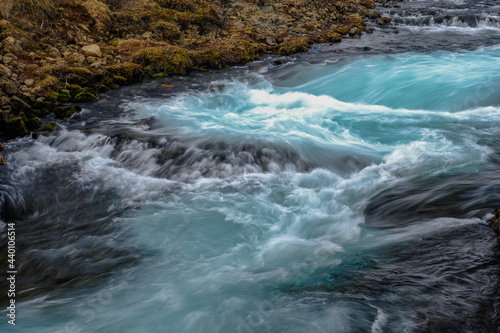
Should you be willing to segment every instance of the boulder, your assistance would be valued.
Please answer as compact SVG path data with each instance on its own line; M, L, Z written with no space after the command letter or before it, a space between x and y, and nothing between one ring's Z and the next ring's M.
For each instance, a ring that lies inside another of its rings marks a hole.
M75 52L76 53L72 53L70 56L66 57L68 58L68 61L73 62L81 66L85 61L86 59L86 57L82 54Z
M1 64L0 65L0 75L4 76L9 77L11 76L12 72L9 68Z
M7 65L11 63L15 60L17 59L17 57L11 53L8 53L4 55L2 59L2 63L5 65Z
M22 51L21 43L12 37L10 36L3 40L2 45L4 52L11 53L17 53Z
M7 108L5 107L10 106L10 99L6 96L2 96L0 99L0 106L3 108Z
M381 16L380 12L379 12L375 10L369 10L367 16L371 19L376 19L381 17Z
M86 56L101 57L102 55L100 47L96 44L90 44L92 45L87 45L82 47L82 50L83 52Z
M18 97L16 96L15 96L10 99L10 104L12 107L14 113L15 111L15 114L19 114L23 113L27 115L29 115L33 114L33 110L30 105Z
M360 29L359 29L356 27L352 28L349 32L349 35L352 37L359 36L361 33Z
M61 56L62 56L60 52L57 48L53 47L49 50L48 55L52 58L61 58Z
M361 5L366 7L367 8L371 9L375 8L375 2L372 0L360 0L359 3Z
M4 135L9 138L21 137L27 135L29 132L24 122L23 117L17 117L7 121L6 124L5 128Z
M15 83L7 80L2 80L0 83L0 89L1 89L8 95L14 95L18 90L18 88Z
M391 22L392 19L385 17L381 17L375 20L376 24L378 24L380 26L384 26Z
M35 139L37 139L40 135L47 136L52 132L55 130L57 130L59 127L60 126L56 123L49 123L51 124L47 124L44 126L35 130L32 134L32 138Z

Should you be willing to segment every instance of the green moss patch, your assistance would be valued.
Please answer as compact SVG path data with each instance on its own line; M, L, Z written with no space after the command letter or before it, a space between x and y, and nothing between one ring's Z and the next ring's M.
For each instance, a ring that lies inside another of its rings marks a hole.
M96 93L93 89L87 87L80 90L78 94L74 97L73 101L76 103L83 103L91 101L97 99L98 97Z
M65 89L61 89L57 97L57 101L61 103L65 103L70 101L72 97L70 91Z

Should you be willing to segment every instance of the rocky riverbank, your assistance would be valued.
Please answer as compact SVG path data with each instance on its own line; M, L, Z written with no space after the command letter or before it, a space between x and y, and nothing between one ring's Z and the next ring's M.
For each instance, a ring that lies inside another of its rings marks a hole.
M3 141L30 134L37 135L54 127L54 121L70 117L81 109L73 103L89 102L110 89L140 81L146 76L183 75L192 70L204 71L249 62L269 53L287 55L308 50L312 43L339 42L344 38L359 38L364 31L370 33L372 29L367 26L366 20L371 19L383 26L387 21L374 8L373 0L312 1L298 0L185 1L177 0L75 0L5 0L0 9L0 137ZM6 163L1 156L0 163Z

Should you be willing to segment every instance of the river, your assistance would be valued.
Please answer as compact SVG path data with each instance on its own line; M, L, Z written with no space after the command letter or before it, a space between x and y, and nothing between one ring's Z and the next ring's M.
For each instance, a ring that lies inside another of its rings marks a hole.
M38 139L24 138L9 142L4 154L9 163L0 169L0 229L16 223L16 328L9 326L3 309L0 331L48 332L500 332L500 255L498 238L487 222L500 200L500 1L441 1L417 0L379 8L393 22L359 39L345 39L341 44L315 46L307 53L288 57L267 57L243 67L148 81L112 91L96 102L85 105L82 113L61 124L61 129Z

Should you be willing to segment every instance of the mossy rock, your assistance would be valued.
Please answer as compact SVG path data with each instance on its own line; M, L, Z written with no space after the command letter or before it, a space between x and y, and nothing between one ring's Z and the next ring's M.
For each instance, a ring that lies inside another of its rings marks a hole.
M125 78L128 84L135 82L141 82L143 78L143 68L140 64L128 63L126 64L110 66L106 68L107 73L107 77L113 80L114 76L119 76Z
M42 123L40 118L36 117L33 117L25 121L25 124L28 130L32 131L35 130L40 127Z
M359 4L366 7L366 8L371 9L375 8L375 4L374 0L359 0Z
M349 31L350 29L347 27L339 24L335 24L331 29L334 33L337 33L343 36L344 35L346 35Z
M44 95L46 99L54 103L58 101L59 95L57 92L53 91L52 91L50 92L49 92Z
M316 43L326 43L327 41L327 39L323 36L317 36L313 38L313 42Z
M56 107L56 105L54 101L48 100L38 100L33 103L34 114L40 117L43 116L47 115L53 112Z
M260 56L265 50L260 45L244 40L227 40L211 44L210 49L195 51L191 51L191 56L197 69L205 70L207 68L215 69L228 66L246 63L251 61L258 60Z
M29 132L27 127L23 119L23 117L19 116L21 117L18 117L7 120L4 131L5 136L10 138L21 137L26 136Z
M205 67L194 67L192 68L195 72L196 71L203 73L207 71L207 68Z
M55 130L59 128L59 125L56 123L49 123L51 124L47 124L39 128L32 132L32 138L35 139L39 137L41 135L46 135Z
M85 77L89 79L92 79L93 75L91 71L89 69L80 67L62 67L61 70L66 73L72 73L80 76Z
M63 103L69 102L72 98L70 91L65 89L63 89L59 91L57 99L58 102Z
M65 119L69 118L75 114L75 113L79 113L81 111L81 107L76 105L71 105L73 106L62 107L58 107L54 110L55 116L58 119Z
M92 72L89 69L81 67L58 66L57 66L51 66L50 69L50 74L55 75L53 76L61 77L68 74L72 74L80 76L85 78L88 80L92 80L93 76Z
M364 20L360 15L354 14L353 14L344 19L343 24L349 26L349 31L353 28L357 28L361 31L362 31L366 28L366 24Z
M56 65L52 66L49 66L39 71L50 75L47 77L59 78L63 81L67 82L70 84L76 84L82 86L86 86L91 85L94 81L94 76L90 70L86 68L78 67L73 67L65 66ZM52 87L52 90L57 90L57 87ZM59 79L58 84L59 86Z
M65 89L69 91L72 98L76 96L80 91L83 88L80 85L76 84L68 84Z
M342 38L342 35L338 33L327 33L325 37L326 41L332 43L336 43L341 42Z
M38 87L43 91L47 92L55 90L57 90L59 86L59 80L53 76L49 76L51 75L48 76L38 84Z
M159 21L161 22L156 22L150 26L149 30L154 31L161 34L164 40L166 41L170 41L174 42L178 40L182 35L182 33L178 26L173 22L163 21Z
M286 43L282 44L279 48L277 52L277 54L282 55L289 55L301 52L305 52L309 50L310 46L307 39L303 37L298 37L300 38L296 38L292 39Z
M74 75L67 81L71 84L82 86L87 86L91 84L91 81L84 77L79 75Z
M30 105L20 98L16 96L13 96L10 100L10 104L12 109L11 112L16 115L20 115L21 113L25 114L29 116L33 115L34 111Z
M115 85L116 86L121 86L125 85L129 83L129 80L123 76L118 75L114 75L112 79L112 81Z
M74 97L73 101L76 103L83 103L91 101L97 99L98 97L96 93L93 89L87 87L80 90L78 94Z
M114 89L119 87L119 85L114 83L113 79L109 77L105 77L101 82L101 85L103 85L109 88L110 89Z
M101 84L96 87L96 92L99 93L104 93L112 89L108 86L103 84Z
M178 75L182 75L192 68L193 64L187 51L183 48L172 46L167 46L161 47L152 48L140 51L133 55L131 61L142 66L151 74L161 73Z

